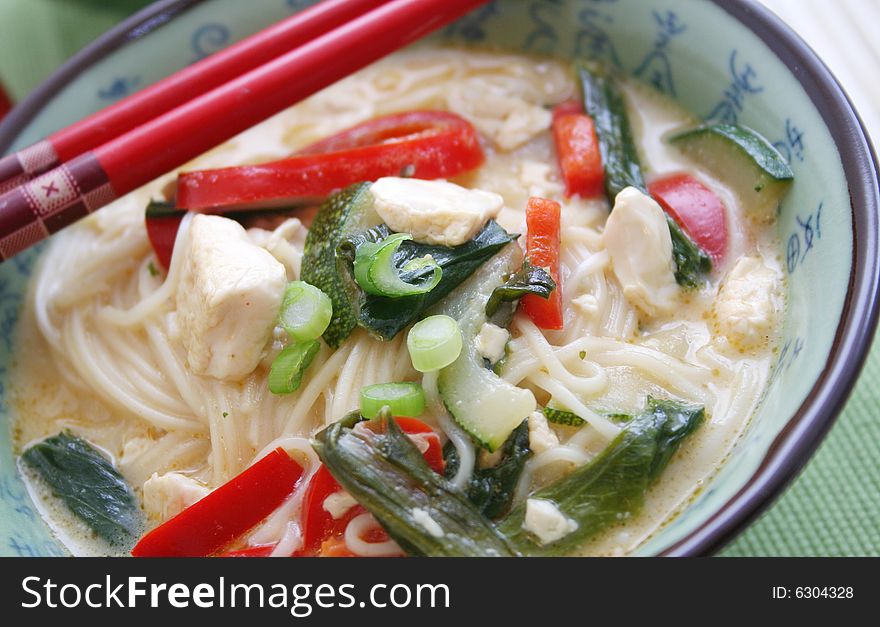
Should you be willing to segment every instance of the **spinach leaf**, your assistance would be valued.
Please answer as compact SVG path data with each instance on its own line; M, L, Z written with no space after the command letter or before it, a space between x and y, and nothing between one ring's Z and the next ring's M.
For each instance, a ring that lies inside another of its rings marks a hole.
M557 407L546 406L541 410L548 422L562 425L578 427L584 425L586 421L568 410ZM617 425L623 425L632 419L632 416L619 413L605 413L604 416Z
M593 119L604 165L606 194L612 206L618 193L628 186L634 187L649 195L623 97L613 76L602 66L578 63L577 70L586 111ZM668 214L667 219L673 246L673 258L676 265L675 277L678 284L686 288L696 288L701 282L701 276L711 271L712 267L711 259L679 226Z
M548 300L552 292L556 287L556 283L547 271L543 267L532 265L526 258L521 268L507 279L504 284L494 289L486 305L486 315L491 318L495 314L502 302L510 302L517 301L526 294L532 294Z
M409 554L429 556L565 555L584 541L641 511L646 491L661 474L683 441L697 429L704 419L704 408L667 400L648 398L645 411L626 422L622 432L596 458L559 480L533 493L529 498L549 501L566 517L578 524L576 530L559 540L543 545L523 527L526 503L519 504L494 526L486 516L500 510L478 509L493 501L494 487L502 484L496 475L488 489L475 488L475 495L489 495L475 507L468 494L461 493L429 468L417 449L386 412L369 426L355 427L361 418L357 411L319 433L313 446L334 477L361 504L375 516L393 539ZM510 471L502 480L515 484L513 468L524 461L526 432L521 425L504 447L510 446Z
M529 436L528 421L526 420L512 432L501 448L501 459L495 466L475 469L471 480L465 491L468 498L481 513L491 519L496 519L509 511L518 479L526 462L533 454L529 446ZM454 476L459 466L459 459L452 443L447 443L444 452L446 462L445 475L448 479Z
M645 411L628 422L623 430L597 457L556 482L531 494L529 498L549 501L567 518L577 524L577 528L563 538L545 545L523 527L527 503L521 503L499 523L498 529L519 552L530 555L565 555L584 541L609 527L637 514L643 505L646 491L664 469L683 441L698 428L704 418L704 408L667 400L657 400L649 397Z
M667 215L673 250L673 256L676 266L675 277L678 284L684 287L692 288L697 287L702 283L702 276L710 272L712 268L711 258L694 243L691 239L679 226L674 219Z
M31 446L20 457L47 484L54 496L62 500L70 510L100 537L112 545L125 547L131 544L141 530L143 524L137 500L131 488L120 474L102 454L84 440L65 431Z
M586 113L593 119L605 173L605 187L606 193L612 205L617 194L625 188L631 186L648 193L623 97L617 86L615 78L602 65L578 63L576 67Z
M356 500L373 514L388 533L408 554L422 556L514 556L514 552L488 519L481 515L463 494L453 488L446 479L430 469L416 447L385 411L378 418L360 425L361 416L356 412L318 433L313 446L332 475Z
M451 247L429 245L411 241L403 241L393 257L393 264L400 274L401 279L409 283L416 283L433 270L429 267L406 270L415 261L428 255L442 268L442 277L436 287L424 294L394 298L364 293L353 279L353 266L357 248L367 242L376 243L391 234L388 227L383 225L348 236L342 240L336 250L338 264L344 267L351 278L345 282L350 291L350 301L356 303L358 324L380 339L389 340L411 323L416 321L424 311L438 302L472 274L486 261L517 237L508 233L494 221L489 221L474 239L459 246Z
M548 422L563 425L579 427L585 424L585 421L574 413L567 410L551 407L545 407L541 410Z

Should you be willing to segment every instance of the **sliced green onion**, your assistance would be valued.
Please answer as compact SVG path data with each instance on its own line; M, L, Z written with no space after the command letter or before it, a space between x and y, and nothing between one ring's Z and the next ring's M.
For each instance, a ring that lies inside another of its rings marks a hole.
M371 419L378 415L382 408L387 406L393 416L405 416L416 417L421 415L425 408L425 395L423 389L418 383L408 382L369 385L363 388L360 397L360 413L364 418Z
M379 242L366 242L357 248L354 264L354 273L356 281L364 291L370 294L394 298L427 293L436 287L442 277L443 271L439 264L428 255L410 261L400 270L395 266L394 256L402 242L413 239L410 234L398 233L391 235ZM424 276L428 269L432 271L431 276L416 283L409 283L401 277L401 270L412 278Z
M311 363L319 350L320 344L316 339L295 344L285 347L272 363L268 379L268 387L272 393L280 395L292 393L300 387L304 373Z
M434 315L426 318L414 325L407 336L407 345L414 368L421 372L429 372L438 370L449 365L457 359L462 349L462 339L460 329L455 319L444 315Z
M328 295L316 287L302 281L293 281L287 286L279 315L279 323L283 327L290 337L298 341L307 341L315 339L322 335L327 328L332 316L332 303Z

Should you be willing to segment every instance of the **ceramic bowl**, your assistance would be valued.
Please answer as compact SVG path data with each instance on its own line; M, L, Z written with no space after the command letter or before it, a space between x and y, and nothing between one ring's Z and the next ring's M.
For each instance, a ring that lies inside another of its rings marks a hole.
M435 36L440 39L574 58L596 57L647 82L707 120L741 122L769 137L791 164L798 182L783 203L778 226L789 293L784 335L767 393L743 436L723 466L686 509L637 551L641 555L694 555L714 552L760 512L805 464L839 412L857 376L876 325L878 272L878 190L876 162L862 125L843 91L816 55L778 19L757 4L744 0L502 0L487 4ZM30 144L51 132L308 5L309 0L260 0L260 10L237 0L163 0L131 18L77 54L0 125L0 152ZM16 473L4 394L11 358L11 342L29 274L38 251L30 251L0 266L0 555L57 555L66 553L37 514Z

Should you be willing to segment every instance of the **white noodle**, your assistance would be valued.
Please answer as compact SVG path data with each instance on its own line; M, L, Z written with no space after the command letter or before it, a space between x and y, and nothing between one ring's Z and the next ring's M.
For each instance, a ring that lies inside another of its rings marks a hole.
M476 458L475 448L471 439L454 421L448 414L440 397L437 385L438 371L424 373L422 385L426 395L427 405L442 430L452 443L455 448L459 462L459 466L451 481L452 485L460 489L467 485L473 474Z
M53 239L35 270L25 316L37 339L27 346L40 348L30 370L44 422L24 430L32 440L69 425L115 455L121 470L138 490L153 473L180 471L215 488L279 445L304 465L304 476L290 497L249 535L249 545L275 545L273 555L289 555L301 546L300 514L305 487L320 463L307 438L358 406L361 387L374 383L417 380L420 375L412 367L403 332L389 342L380 342L358 329L335 351L323 343L298 391L281 397L268 392L267 369L279 347L267 347L263 363L243 381L226 382L192 373L177 329L175 305L191 218L187 215L179 229L167 278L154 277L154 257L144 227L144 206L175 177L173 173L93 214ZM755 409L767 377L766 361L721 355L705 333L674 355L637 342L640 320L614 276L601 233L607 203L565 199L554 169L540 166L552 161L549 107L576 94L567 64L508 54L413 48L365 69L186 165L188 170L279 159L314 141L378 115L414 109L446 108L468 118L482 134L487 152L486 165L467 176L463 184L499 192L506 205L498 221L511 231L523 232L523 208L529 195L554 196L565 203L560 254L565 324L562 331L541 331L525 316L516 317L502 378L550 396L589 423L560 444L530 459L516 489L522 500L540 473L565 463L565 469L585 463L620 429L595 410L624 371L639 384L632 396L643 396L659 387L670 395L706 404L713 426L741 420ZM477 459L473 441L448 414L437 390L437 372L421 377L429 408L423 419L440 429L454 446L461 464L451 484L461 488L471 479ZM250 236L285 265L289 279L298 278L307 228L293 218L272 231L252 228ZM370 515L357 516L345 529L346 544L355 554L398 554L395 542L367 543L362 536L376 524ZM724 447L719 434L712 453Z

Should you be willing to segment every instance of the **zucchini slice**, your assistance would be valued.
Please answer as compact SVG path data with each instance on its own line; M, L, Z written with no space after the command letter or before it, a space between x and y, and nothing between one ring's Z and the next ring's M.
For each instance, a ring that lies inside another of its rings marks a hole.
M371 183L360 183L351 186L328 198L321 207L313 222L306 239L301 269L301 279L325 292L332 301L332 318L323 336L328 345L333 348L340 346L351 333L357 323L357 307L353 299L354 290L346 283L352 280L346 270L338 267L336 251L339 244L344 238L378 225L381 221L373 206L373 197L370 191Z
M438 378L439 393L450 413L460 426L489 451L494 451L505 442L510 435L537 407L535 398L530 390L517 387L499 377L491 370L485 367L482 357L477 353L475 339L487 317L485 311L486 304L493 291L504 283L505 277L519 269L522 263L522 251L513 242L504 248L457 288L430 313L442 313L457 320L462 334L463 348L455 362L440 370Z
M780 201L790 188L794 178L791 168L776 148L764 137L748 127L732 124L707 124L675 134L668 141L694 162L730 186L738 196L747 214L757 221L763 223L771 223L776 217Z

